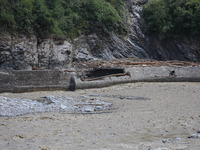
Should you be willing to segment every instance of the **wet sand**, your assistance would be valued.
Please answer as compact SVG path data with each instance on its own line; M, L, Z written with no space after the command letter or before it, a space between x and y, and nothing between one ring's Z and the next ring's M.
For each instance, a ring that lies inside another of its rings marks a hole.
M104 97L103 99L112 103L115 109L108 113L85 115L81 114L57 113L59 112L50 113L32 114L16 117L0 117L0 150L77 150L87 150L91 149L100 150L152 150L159 148L171 150L200 150L200 139L187 139L191 134L195 134L200 127L200 83L132 83L114 86L98 89L94 89L78 90L74 92L63 91L22 93L18 94L4 93L0 94L2 96L35 99L43 96L50 95L71 97L75 96L95 94L102 94L145 97L150 99L148 100L130 100Z

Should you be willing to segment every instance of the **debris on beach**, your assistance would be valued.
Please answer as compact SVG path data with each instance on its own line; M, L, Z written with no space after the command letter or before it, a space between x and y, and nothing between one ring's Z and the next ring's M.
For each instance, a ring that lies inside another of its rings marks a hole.
M193 139L200 139L200 134L193 134L190 136L188 136L188 138Z
M114 98L120 99L133 100L151 100L149 98L143 97L129 96L115 95L107 95L101 94L97 94L95 95L90 95L88 96L95 97L101 97Z
M10 98L0 96L0 117L5 116L9 117L14 116L18 116L28 114L32 114L46 112L61 112L80 113L84 113L82 114L89 113L101 113L105 111L109 111L109 110L113 109L112 104L101 99L97 98L92 98L87 96L71 97L46 96L38 99L32 99Z
M197 133L200 133L200 129L199 130L198 128Z
M178 141L179 141L183 140L180 138L176 138L174 139L170 139L162 140L162 143L174 143Z
M170 66L174 66L172 67L179 66L200 66L200 64L195 62L182 61L174 60L165 61L147 60L140 60L142 59L136 60L132 59L128 58L130 59L120 59L108 61L102 60L84 62L80 64L73 64L79 68L97 68L114 67L120 67L124 68L135 67L153 67Z

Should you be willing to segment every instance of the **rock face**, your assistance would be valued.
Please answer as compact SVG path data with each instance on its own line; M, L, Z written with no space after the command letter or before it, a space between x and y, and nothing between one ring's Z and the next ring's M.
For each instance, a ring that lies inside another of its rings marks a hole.
M68 68L71 66L71 62L77 62L101 59L110 60L118 58L138 58L147 59L168 60L173 59L200 62L200 39L187 39L183 40L177 39L165 39L161 40L147 36L144 33L142 26L143 21L142 16L142 9L145 4L148 0L127 0L127 14L126 18L129 30L129 35L126 37L122 37L110 32L105 35L99 35L95 33L92 33L88 35L83 35L79 37L72 42L66 41L56 41L52 39L45 39L41 41L34 36L29 38L23 37L15 38L11 36L0 36L0 70L31 70L33 66L43 69L59 69Z
M176 39L166 39L164 40L150 39L149 42L150 55L154 58L160 60L170 60L168 59L174 60L172 59L181 60L192 61L196 62L200 62L200 39L196 39L195 38L191 39L184 40Z
M28 38L24 37L13 38L9 36L7 37L0 37L0 70L14 69L15 70L32 70L32 67L36 66L42 69L52 69L61 67L62 68L68 68L70 64L72 57L71 58L72 52L72 44L71 44L67 41L62 41L62 42L51 40L53 39L46 39L42 41L37 41L39 40L35 37Z
M74 56L75 60L83 61L90 60L94 60L98 58L109 60L111 59L120 58L135 57L145 59L170 60L182 60L200 62L200 39L195 38L182 40L180 39L164 39L160 40L156 38L150 37L144 33L142 26L143 22L142 15L142 11L143 7L148 0L137 0L139 1L128 0L127 3L128 14L127 17L127 22L129 25L129 35L125 38L126 37L121 38L113 33L108 33L107 37L98 36L95 34L91 34L87 36L82 36L75 40L75 54Z
M38 49L38 66L41 68L46 68L50 69L59 68L68 68L71 62L72 48L72 44L71 44L67 41L55 41L51 39L46 39L39 44Z
M1 37L0 40L0 70L10 68L15 70L26 69L30 69L30 65L34 64L34 63L38 62L38 58L36 53L37 49L37 42L36 38L28 38L30 39L24 38L16 38L16 39L9 36L7 37Z

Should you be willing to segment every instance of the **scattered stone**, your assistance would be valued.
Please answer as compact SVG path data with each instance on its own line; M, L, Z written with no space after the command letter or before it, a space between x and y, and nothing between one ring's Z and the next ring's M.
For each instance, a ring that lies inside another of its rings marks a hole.
M82 112L94 112L94 107L87 105L88 106L84 106L82 110Z
M157 148L154 150L168 150L168 148Z
M95 111L99 111L103 110L103 107L101 106L96 106L95 109Z
M197 133L200 133L200 129L199 130L198 128Z
M88 113L100 111L108 110L112 109L112 103L106 102L98 98L89 98L88 100L88 97L82 96L81 96L77 99L79 99L79 103L75 104L76 108L76 112Z
M37 101L48 105L49 104L54 103L54 102L46 97L42 97L38 99L35 100Z
M177 138L174 140L178 141L183 140L181 138Z
M200 139L200 134L192 134L192 135L187 138L194 139Z
M176 138L174 139L162 140L162 143L172 142L173 143L177 141L180 141L182 139L180 138Z
M102 97L115 98L121 99L134 100L149 100L149 98L143 97L128 96L116 95L110 95L99 94L95 95L90 95L88 96L95 97Z
M180 138L177 138L173 139L169 139L170 142L180 141L182 139Z
M157 148L154 150L163 150L161 148Z
M166 140L162 140L162 143L166 143L168 141Z
M49 150L51 149L47 146L39 146L40 150Z
M27 138L23 135L16 135L11 138L15 141L18 141L22 139Z
M67 108L67 106L63 105L62 103L60 108L63 109Z
M23 115L32 113L51 112L58 112L60 111L82 113L91 113L107 111L112 109L112 103L110 103L98 98L93 98L86 96L82 96L71 98L73 97L58 97L49 95L36 100L27 99L13 98L8 98L0 96L0 105L1 103L0 112L0 116L9 116L7 117Z

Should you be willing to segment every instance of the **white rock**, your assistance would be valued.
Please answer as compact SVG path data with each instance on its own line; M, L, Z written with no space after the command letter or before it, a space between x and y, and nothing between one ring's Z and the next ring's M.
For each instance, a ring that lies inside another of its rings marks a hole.
M154 150L168 150L168 148L157 148Z
M94 107L90 106L87 106L83 107L83 112L94 112Z
M67 106L66 106L62 104L61 104L60 108L63 109L67 108Z

